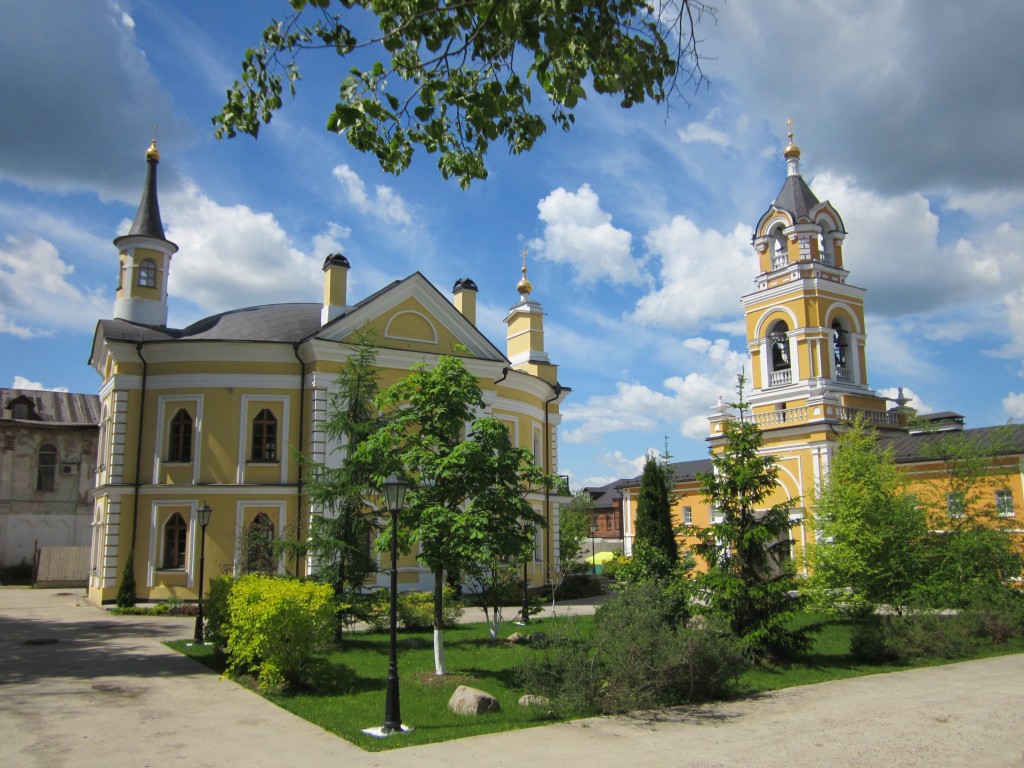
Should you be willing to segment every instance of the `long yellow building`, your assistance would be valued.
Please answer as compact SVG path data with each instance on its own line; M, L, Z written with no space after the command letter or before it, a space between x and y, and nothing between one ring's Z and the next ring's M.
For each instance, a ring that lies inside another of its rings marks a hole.
M848 282L843 246L847 234L840 215L828 201L819 201L799 172L800 151L791 134L784 152L787 174L781 190L756 225L752 240L758 271L753 292L742 297L748 355L746 400L750 407L748 415L762 430L765 454L776 456L779 473L776 490L764 505L789 504L794 557L799 570L807 571L804 549L813 539L813 506L815 490L826 475L837 435L860 413L894 449L897 463L907 474L912 486L938 493L947 469L921 449L950 429L960 430L983 444L992 439L998 428L963 429L962 417L949 413L924 417L938 433L914 428L910 418L916 414L901 395L892 405L869 387L866 325L864 307L865 290ZM975 502L996 511L1010 529L1024 530L1020 502L1024 495L1024 426L999 432L1002 443L996 462L1006 470L983 480ZM675 500L673 509L676 524L713 526L716 514L702 497L698 475L712 471L711 459L672 463ZM640 477L619 483L623 498L624 545L627 555L632 551ZM722 426L736 415L722 398L711 414L709 443L712 454L723 448ZM694 543L683 538L679 543L684 549ZM942 520L933 520L934 527L943 528Z
M336 465L341 455L322 428L338 370L352 353L355 334L366 325L375 330L379 341L377 364L382 388L391 385L416 365L457 351L479 379L486 406L484 412L507 424L513 443L531 449L542 469L557 474L559 407L570 390L562 386L544 348L543 310L532 294L524 263L516 303L508 310L506 351L499 350L476 326L477 285L469 278L457 280L450 300L417 272L355 302L347 294L348 259L337 253L324 259L323 303L275 304L225 311L178 330L167 326L168 275L177 246L165 238L157 196L158 151L154 142L146 154L147 172L139 210L128 234L114 239L119 255L119 280L112 318L98 322L89 361L103 380L100 390L101 415L94 509L89 599L98 604L114 600L129 553L134 553L134 570L139 600L197 597L200 542L196 510L205 503L213 509L205 540L206 577L243 571L241 543L250 535L303 539L317 513L306 497L296 451L328 465ZM535 555L527 570L532 584L548 580L557 561L558 509L565 499L543 491L528 498L549 525L538 532ZM430 572L411 557L399 564L402 589L430 589ZM307 574L311 563L284 558L271 564L277 573Z

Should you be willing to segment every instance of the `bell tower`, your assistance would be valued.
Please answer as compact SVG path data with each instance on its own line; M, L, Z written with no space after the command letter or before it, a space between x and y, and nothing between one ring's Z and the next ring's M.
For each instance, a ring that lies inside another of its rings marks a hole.
M167 321L167 288L171 256L179 250L176 244L166 239L160 215L157 192L157 167L160 157L155 138L146 152L147 175L137 214L128 234L117 237L113 241L119 252L119 275L113 314L114 318L145 325L165 326Z
M753 417L762 429L789 428L800 422L847 421L853 409L878 414L877 422L887 423L886 402L868 387L864 309L865 289L848 284L842 247L847 234L838 211L828 201L820 202L800 173L800 149L794 142L791 122L784 154L787 176L779 194L758 221L752 240L759 267L754 291L742 297L749 359L748 397Z

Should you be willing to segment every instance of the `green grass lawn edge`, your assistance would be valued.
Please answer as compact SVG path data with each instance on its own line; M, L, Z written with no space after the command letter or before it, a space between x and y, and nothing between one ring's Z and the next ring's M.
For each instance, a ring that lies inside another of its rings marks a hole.
M368 751L387 750L545 725L575 719L584 715L541 707L520 707L517 700L526 692L516 686L514 669L529 653L543 653L544 649L508 643L506 639L514 631L549 633L557 622L577 621L585 632L592 625L593 616L534 620L528 628L505 625L500 642L490 645L486 624L465 624L445 631L445 652L449 674L441 679L434 675L432 632L402 632L399 636L399 666L402 721L414 730L379 739L362 732L383 723L388 651L387 633L347 632L339 649L326 654L311 672L308 686L301 691L265 694L265 698L286 710ZM850 624L840 621L823 621L810 654L800 663L750 669L739 678L738 697L803 685L1024 652L1024 640L1018 638L1002 645L983 644L967 659L928 659L912 664L869 664L856 661L849 652ZM487 691L499 700L503 711L479 716L460 716L449 711L446 704L456 688L464 684ZM194 646L185 640L169 641L167 645L223 675L226 660L209 646ZM240 679L240 683L254 689L252 680Z

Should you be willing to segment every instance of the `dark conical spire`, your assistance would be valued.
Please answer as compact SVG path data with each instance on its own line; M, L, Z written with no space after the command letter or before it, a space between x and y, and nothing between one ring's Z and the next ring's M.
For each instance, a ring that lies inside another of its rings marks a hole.
M142 235L166 240L160 213L157 192L157 167L160 156L154 139L146 153L148 167L146 179L138 211L128 235Z

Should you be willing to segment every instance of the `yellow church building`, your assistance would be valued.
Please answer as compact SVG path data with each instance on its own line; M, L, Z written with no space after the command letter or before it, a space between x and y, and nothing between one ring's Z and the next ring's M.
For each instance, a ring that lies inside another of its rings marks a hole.
M949 430L960 430L984 444L998 436L1004 442L995 461L1007 471L984 479L977 491L981 496L977 501L996 511L1010 529L1024 533L1020 503L1024 495L1024 426L964 430L963 418L952 412L918 417L902 394L892 404L869 388L864 289L849 283L844 258L845 227L837 210L827 201L819 201L800 173L800 153L791 131L784 152L787 175L781 190L758 222L752 238L758 272L754 291L742 297L748 357L745 399L750 409L745 415L762 429L765 454L774 456L779 470L776 490L764 507L781 503L790 505L792 552L798 570L807 575L806 546L813 541L813 506L816 488L827 474L837 435L860 414L893 449L897 465L909 476L911 488L938 490L947 468L923 450ZM711 459L671 463L674 523L709 527L717 522L716 513L702 497L698 475L712 471ZM618 483L623 498L624 550L631 555L640 477ZM723 424L738 417L722 397L710 416L709 450L714 454L724 447ZM956 514L957 499L950 499L949 513ZM681 536L682 550L695 543ZM919 429L920 421L929 422L929 429ZM943 528L942 520L932 520L934 527Z
M97 604L114 601L128 556L132 553L139 600L196 599L201 537L196 511L206 503L213 511L205 536L206 578L242 570L240 544L250 532L302 540L318 510L311 506L295 451L334 467L341 455L322 427L339 368L353 352L355 334L366 325L377 332L379 381L384 388L406 375L413 366L456 351L479 380L486 405L480 416L494 416L507 425L513 443L531 449L540 467L557 475L560 407L568 393L544 349L544 312L532 294L524 263L516 303L508 310L505 351L498 349L476 326L477 285L469 277L457 280L450 300L417 272L356 301L346 292L350 262L338 253L325 258L322 303L273 304L232 310L207 317L183 329L168 328L168 278L177 245L165 238L157 196L158 151L154 143L146 153L147 173L138 213L128 233L113 240L119 254L119 278L112 318L98 322L89 361L100 376L100 430L93 512L89 600ZM535 554L526 571L533 585L549 580L557 562L558 507L569 499L539 490L527 498L549 525L537 531ZM431 574L411 556L399 563L401 589L431 589ZM307 575L312 564L287 556L272 565L279 574Z

